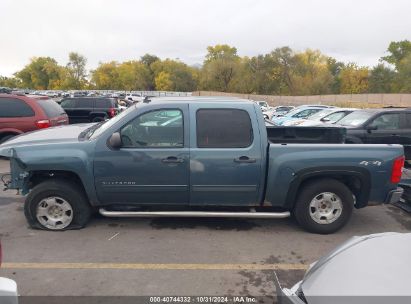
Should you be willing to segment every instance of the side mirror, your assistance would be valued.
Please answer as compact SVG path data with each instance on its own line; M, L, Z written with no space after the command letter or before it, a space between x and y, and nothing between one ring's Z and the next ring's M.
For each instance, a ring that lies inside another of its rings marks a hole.
M108 141L109 146L114 149L118 149L121 148L122 144L121 136L119 132L114 132L110 137Z
M328 118L322 118L321 121L324 122L330 122L330 119Z
M369 132L370 134L371 131L379 129L377 128L379 127L375 125L373 126L371 125L366 127L367 132Z

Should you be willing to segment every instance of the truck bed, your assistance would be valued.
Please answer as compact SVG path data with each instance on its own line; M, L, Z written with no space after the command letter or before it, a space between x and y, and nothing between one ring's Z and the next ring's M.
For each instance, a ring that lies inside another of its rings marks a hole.
M316 143L320 144L329 143L344 143L346 134L346 129L341 127L300 127L286 126L288 127L280 126L266 126L267 132L268 141L271 143Z

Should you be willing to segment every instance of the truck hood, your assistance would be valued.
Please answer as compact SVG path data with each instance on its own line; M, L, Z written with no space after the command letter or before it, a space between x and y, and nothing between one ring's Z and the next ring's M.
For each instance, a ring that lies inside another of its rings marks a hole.
M95 123L89 124L80 124L65 126L59 126L26 133L15 137L0 145L0 156L10 157L12 149L26 146L39 145L61 143L66 143L76 141L78 141L78 138L81 132L94 125Z

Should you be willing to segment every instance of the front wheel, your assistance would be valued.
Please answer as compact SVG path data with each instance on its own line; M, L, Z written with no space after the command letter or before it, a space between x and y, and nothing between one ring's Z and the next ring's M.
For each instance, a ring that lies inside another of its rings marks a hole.
M26 219L31 227L46 230L62 230L83 228L89 221L91 214L91 207L82 189L77 185L71 182L63 180L47 180L35 186L30 192L26 199L24 208Z
M339 181L332 179L321 179L306 184L302 189L297 199L293 212L294 216L299 224L306 230L310 232L322 234L329 234L335 232L343 227L348 221L352 214L354 203L354 198L352 193L348 187Z

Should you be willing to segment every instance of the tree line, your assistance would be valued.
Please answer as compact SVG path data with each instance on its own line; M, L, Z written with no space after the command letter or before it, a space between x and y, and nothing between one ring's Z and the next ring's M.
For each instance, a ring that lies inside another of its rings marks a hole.
M100 62L96 69L87 72L86 65L87 59L78 53L70 52L66 66L60 65L52 57L34 57L26 66L11 77L0 77L0 85L15 88L26 88L42 90L98 89L125 90L129 91L136 90L184 91L206 90L269 95L304 95L378 93L411 93L411 42L407 40L391 42L387 49L387 56L381 57L378 63L373 67L360 66L355 63L343 63L316 50L309 49L299 52L287 47L276 48L272 52L251 57L239 56L236 48L225 44L209 46L201 67L190 66L177 59L161 59L154 55L146 54L137 60Z

